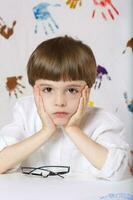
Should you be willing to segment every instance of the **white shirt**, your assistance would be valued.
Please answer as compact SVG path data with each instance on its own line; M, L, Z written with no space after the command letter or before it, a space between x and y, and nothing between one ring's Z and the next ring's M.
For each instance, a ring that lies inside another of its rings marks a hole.
M106 147L109 151L107 158L101 170L94 167L80 152L76 147L67 134L63 128L58 129L58 130L44 145L25 160L21 165L26 166L37 167L47 165L65 165L70 166L71 173L75 172L86 173L90 174L96 177L103 178L109 180L119 180L125 178L128 171L128 165L129 145L125 142L123 138L124 134L124 128L122 122L115 116L111 113L109 113L102 109L93 107L94 108L88 108L85 116L80 127L85 134L92 139L98 143ZM18 100L14 107L13 116L13 122L2 128L0 132L0 151L7 146L13 144L26 138L34 134L40 130L42 126L40 118L37 111L33 96L28 96L22 98Z

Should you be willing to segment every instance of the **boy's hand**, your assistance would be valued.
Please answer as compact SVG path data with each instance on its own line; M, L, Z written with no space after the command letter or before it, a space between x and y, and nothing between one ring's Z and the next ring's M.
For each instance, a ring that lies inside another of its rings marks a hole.
M37 110L42 122L42 130L43 130L51 134L51 135L55 132L57 127L56 126L53 121L45 110L44 106L43 101L42 91L40 90L39 86L35 85L34 88L34 95L35 101L37 108Z
M86 111L87 103L88 105L89 94L89 90L87 85L86 85L82 92L82 95L81 95L78 107L76 113L73 115L72 116L69 120L67 124L64 128L66 129L70 127L76 127L74 126L78 127L82 118Z

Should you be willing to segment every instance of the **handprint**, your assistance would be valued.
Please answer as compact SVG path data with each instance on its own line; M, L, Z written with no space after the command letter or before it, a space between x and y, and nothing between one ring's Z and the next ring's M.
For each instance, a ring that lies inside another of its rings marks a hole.
M96 14L96 9L97 9L101 10L101 14L104 19L107 20L107 15L112 18L113 21L115 18L113 12L118 15L119 15L119 12L118 11L111 1L112 0L93 0L94 6L97 8L95 9L94 9L92 14L92 18L94 18Z
M14 26L16 25L16 21L13 21L12 26L13 27L8 27L5 23L1 17L0 18L0 33L5 39L9 39L9 36L10 38L12 34L13 36L14 30Z
M82 4L82 0L67 0L66 3L71 9L75 9L78 4L79 4L80 7Z
M38 31L38 27L39 23L40 23L44 30L46 35L48 35L48 33L47 26L49 30L50 29L53 34L55 31L55 29L59 29L59 28L51 14L48 9L49 5L50 6L53 6L51 5L48 3L47 3L44 2L39 4L33 8L33 12L36 20L37 21L35 27L35 33L39 32ZM59 8L60 4L54 4L56 5L52 5L56 7L58 6Z
M96 81L95 82L94 89L100 89L102 82L103 76L107 76L105 77L109 80L111 80L111 78L108 74L108 72L105 67L98 65L97 68L97 72Z
M22 78L22 76L14 76L12 77L7 77L6 88L8 90L9 94L10 97L11 95L12 91L17 99L18 97L18 93L17 95L18 92L22 94L23 94L22 90L19 88L23 88L24 90L25 86L24 86L21 84L20 84L18 80L21 80Z
M127 104L127 107L129 111L133 113L133 100L132 98L129 102L127 92L124 92L125 103Z
M129 40L128 41L126 45L126 49L122 52L124 54L125 53L127 48L131 48L133 53L133 38L132 38Z

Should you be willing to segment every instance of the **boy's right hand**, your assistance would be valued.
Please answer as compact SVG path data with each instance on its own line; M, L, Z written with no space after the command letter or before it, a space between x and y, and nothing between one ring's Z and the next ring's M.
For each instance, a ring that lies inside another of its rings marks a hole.
M35 85L33 90L34 92L35 103L36 103L38 113L41 119L42 123L42 130L50 134L51 135L55 132L57 127L56 126L53 121L45 110L43 101L42 92L40 88L38 87L40 86Z

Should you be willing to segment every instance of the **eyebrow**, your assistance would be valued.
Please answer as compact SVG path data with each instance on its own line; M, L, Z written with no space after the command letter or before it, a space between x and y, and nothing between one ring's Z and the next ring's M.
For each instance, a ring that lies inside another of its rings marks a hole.
M71 84L69 85L65 86L67 87L81 87L81 85ZM44 83L40 84L40 86L49 86L52 87L50 86L54 87L54 85L48 84L42 84Z

